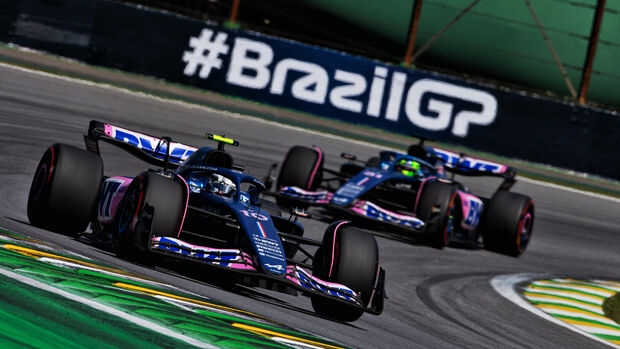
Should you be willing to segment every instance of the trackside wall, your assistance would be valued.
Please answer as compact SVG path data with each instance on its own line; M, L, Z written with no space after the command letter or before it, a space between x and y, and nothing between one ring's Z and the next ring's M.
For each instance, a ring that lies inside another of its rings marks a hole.
M0 39L77 58L87 62L153 76L206 89L354 123L367 125L404 134L417 133L488 152L620 179L620 163L616 159L620 137L620 116L616 113L559 102L541 97L443 75L405 68L321 48L241 30L232 30L170 14L103 0L60 0L52 2L38 0L0 1L0 11L11 8L16 15L0 16Z

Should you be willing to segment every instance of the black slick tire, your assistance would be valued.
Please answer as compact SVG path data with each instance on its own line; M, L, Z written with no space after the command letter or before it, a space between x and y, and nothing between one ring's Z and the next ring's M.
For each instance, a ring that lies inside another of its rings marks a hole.
M322 151L317 147L311 148L297 145L292 147L288 152L282 165L280 171L278 178L278 189L287 186L295 186L305 190L316 190L320 183L322 178L322 167L324 159Z
M186 196L186 191L178 181L152 172L144 172L133 179L118 207L113 224L113 243L116 254L120 257L140 262L146 264L154 263L154 257L147 247L152 233L157 236L172 237L177 237L185 210Z
M62 144L53 144L43 155L37 167L29 193L27 208L28 219L32 225L64 234L71 235L84 231L90 221L94 219L96 207L100 189L103 179L103 162L99 155L70 145Z
M360 295L364 306L368 306L372 296L379 265L378 247L375 239L371 234L350 226L349 221L338 221L331 224L326 231L323 240L323 244L316 253L313 261L314 275L323 280L342 284L350 288ZM349 322L357 320L362 316L364 310L324 297L313 295L311 298L313 307L317 313L336 320Z
M529 197L521 194L504 191L497 191L490 200L481 220L479 228L481 232L485 249L511 256L517 257L524 253L531 239L534 220L534 205L533 200Z
M317 147L312 148L296 145L289 149L281 166L277 181L277 186L278 190L284 187L291 186L297 187L306 190L313 191L317 189L322 180L322 169L324 158L322 151ZM284 197L276 197L277 204L283 207L294 207L305 208L309 205L300 203L295 200Z

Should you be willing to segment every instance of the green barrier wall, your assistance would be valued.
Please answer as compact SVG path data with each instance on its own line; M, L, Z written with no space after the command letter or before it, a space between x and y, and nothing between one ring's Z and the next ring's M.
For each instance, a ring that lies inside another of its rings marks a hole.
M403 43L407 40L408 32L413 6L415 0L391 0L387 1L367 0L302 0L309 4L341 17L349 22L355 23L376 33L392 41Z
M419 60L420 64L481 76L531 88L550 91L563 96L571 95L547 45L524 0L482 0L467 14L452 26ZM532 5L565 67L574 87L578 92L597 0L530 0ZM388 41L404 43L407 38L414 0L402 0L378 1L374 0L304 0L305 2L357 24L383 37ZM620 106L620 69L617 63L620 59L620 1L608 0L603 18L600 37L587 100ZM471 0L424 0L419 24L416 51L473 1Z

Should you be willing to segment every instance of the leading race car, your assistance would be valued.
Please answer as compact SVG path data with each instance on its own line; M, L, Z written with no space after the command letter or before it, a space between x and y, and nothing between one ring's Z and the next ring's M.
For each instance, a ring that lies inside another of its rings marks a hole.
M420 239L433 246L441 248L449 244L479 247L481 238L486 249L512 256L519 256L526 250L531 238L534 219L534 203L530 197L508 191L515 182L516 171L512 168L489 161L468 157L425 145L423 137L418 143L410 146L406 154L392 151L381 151L379 157L374 157L365 162L357 160L356 156L342 153L342 157L348 160L337 170L324 168L324 152L318 147L294 146L287 152L276 179L274 173L277 163L271 168L266 180L270 188L275 181L278 187L271 193L282 207L293 207L324 206L338 215L364 222L365 227L370 223L377 223L378 229ZM475 195L461 183L454 180L454 174L469 176L488 176L504 178L501 184L490 199Z
M317 313L341 321L355 321L365 312L378 315L383 309L385 271L379 266L377 243L372 235L355 228L347 221L337 221L328 226L321 242L303 237L303 227L297 221L266 212L262 207L261 194L265 188L261 181L242 172L244 168L234 163L232 156L224 151L224 144L239 145L235 140L208 134L208 138L219 142L216 149L208 147L197 148L173 142L167 137L158 138L97 121L91 121L85 140L87 151L65 144L54 144L44 154L35 173L28 200L28 218L33 225L67 234L82 232L91 223L92 235L104 240L109 239L118 256L151 263L160 254L260 279L276 281L265 285L284 285L311 297L313 307ZM133 178L124 176L104 177L102 160L99 153L99 140L113 144L162 169L144 171ZM308 253L307 246L319 247L314 254Z

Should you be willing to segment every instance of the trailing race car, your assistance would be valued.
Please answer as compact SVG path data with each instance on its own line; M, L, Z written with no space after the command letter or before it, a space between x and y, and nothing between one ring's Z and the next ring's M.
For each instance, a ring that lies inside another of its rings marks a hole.
M319 147L294 146L286 154L277 178L274 174L277 164L272 166L266 180L269 189L277 181L276 191L268 193L273 195L280 206L305 208L311 205L324 206L337 214L368 222L380 223L378 228L410 237L420 238L433 246L441 248L449 244L473 246L479 246L481 237L486 249L517 257L524 252L531 238L534 219L534 203L530 197L508 191L515 182L516 169L499 164L458 154L424 145L424 138L419 137L420 142L409 147L407 154L390 151L381 151L379 157L374 157L365 162L360 161L353 155L341 154L347 161L337 170L323 168L324 154ZM504 178L502 183L490 199L474 195L462 184L454 180L454 174L469 176L490 176ZM446 171L453 173L449 178Z
M276 214L269 214L262 208L261 195L265 188L259 179L243 173L243 167L233 163L232 156L224 151L224 144L239 145L235 140L210 134L206 137L218 142L217 150L209 147L197 148L173 142L167 137L157 138L101 122L91 121L85 140L87 151L65 144L54 144L44 154L36 170L28 200L28 218L33 225L67 234L83 232L90 222L94 235L109 239L118 256L153 263L158 255L182 259L260 279L271 280L311 297L313 307L317 313L343 321L355 321L365 312L379 315L383 308L385 271L379 266L377 243L372 235L355 228L347 221L334 222L327 228L321 241L305 238L303 228L292 215L288 220ZM113 144L162 169L145 171L134 177L104 177L98 144L100 140ZM307 246L319 247L314 254L308 253Z

